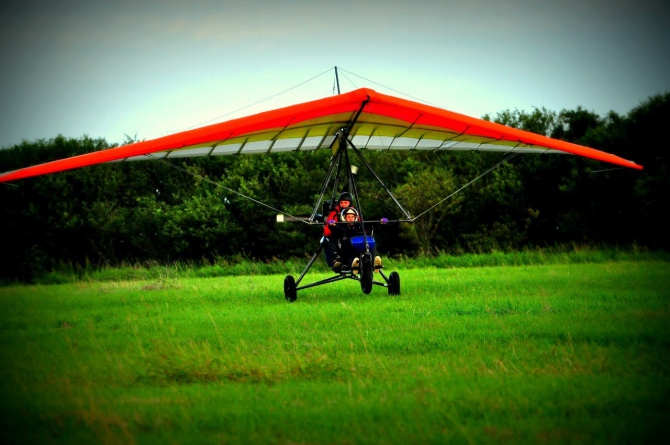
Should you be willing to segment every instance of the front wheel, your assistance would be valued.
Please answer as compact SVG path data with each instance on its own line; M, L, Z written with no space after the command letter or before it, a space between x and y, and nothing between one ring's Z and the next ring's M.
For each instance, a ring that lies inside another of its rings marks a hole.
M296 301L297 297L297 293L295 281L293 276L289 275L285 277L284 284L284 289L285 299L290 302Z
M361 276L360 278L361 288L364 294L368 294L371 292L373 285L373 268L372 263L369 258L367 260L364 258L361 265Z
M394 271L389 275L388 284L388 294L391 295L400 295L400 278L398 273Z

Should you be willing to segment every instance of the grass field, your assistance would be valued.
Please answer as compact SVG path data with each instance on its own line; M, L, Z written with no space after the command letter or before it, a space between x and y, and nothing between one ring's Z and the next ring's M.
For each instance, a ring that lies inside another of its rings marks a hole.
M299 292L296 304L283 300L282 276L206 278L165 277L147 281L82 282L58 285L12 286L0 288L0 418L3 443L140 443L397 444L420 443L668 443L670 414L670 263L663 261L618 261L595 264L567 264L451 269L427 268L401 271L402 295L392 298L380 287L363 296L357 283L347 281Z

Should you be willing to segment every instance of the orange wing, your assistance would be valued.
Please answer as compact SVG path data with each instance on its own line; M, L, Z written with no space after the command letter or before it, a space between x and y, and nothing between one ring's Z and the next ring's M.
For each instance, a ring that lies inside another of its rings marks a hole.
M1 174L0 183L107 162L160 158L170 158L243 154L265 154L289 151L307 151L330 147L338 131L349 124L363 103L368 100L350 133L351 142L359 149L380 150L431 150L437 152L449 150L466 150L535 153L568 153L640 170L642 166L605 152L505 126L362 88L348 93L265 112L159 138L46 163Z

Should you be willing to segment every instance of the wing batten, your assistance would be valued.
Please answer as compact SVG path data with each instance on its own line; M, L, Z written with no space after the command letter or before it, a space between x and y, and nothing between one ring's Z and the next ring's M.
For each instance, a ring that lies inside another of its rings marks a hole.
M235 155L239 155L241 153L245 146L248 140L248 139L241 143L239 148L235 154Z
M305 141L307 137L308 133L309 132L305 132L303 137L301 139L295 150L296 151L301 151L301 148Z

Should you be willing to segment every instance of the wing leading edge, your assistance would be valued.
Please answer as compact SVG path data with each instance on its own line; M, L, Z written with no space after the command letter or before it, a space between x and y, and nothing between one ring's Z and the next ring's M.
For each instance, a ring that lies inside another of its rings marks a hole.
M155 139L54 161L1 174L0 183L108 162L130 161L157 158L172 158L245 154L265 154L290 151L307 151L330 147L338 131L349 123L364 101L369 100L350 132L351 141L358 149L381 150L488 151L534 153L568 153L639 170L642 166L609 153L505 126L362 88L348 93L265 112Z

